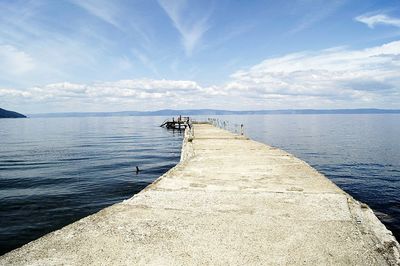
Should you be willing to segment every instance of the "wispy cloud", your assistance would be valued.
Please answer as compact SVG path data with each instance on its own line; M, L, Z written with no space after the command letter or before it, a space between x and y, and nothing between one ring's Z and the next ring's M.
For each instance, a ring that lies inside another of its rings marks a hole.
M204 34L209 30L210 26L209 21L212 11L211 8L207 10L200 15L195 14L190 10L190 6L186 0L158 0L159 3L169 17L173 23L174 27L178 30L181 36L183 45L185 49L186 55L191 56L194 50L201 40Z
M233 80L225 85L225 90L249 97L271 99L270 104L293 104L285 107L308 107L312 106L325 107L340 107L340 104L356 106L373 106L383 103L380 101L394 102L399 100L400 86L400 46L400 40L380 46L359 50L351 50L344 48L332 49L310 52L300 52L266 60L259 64L254 66L247 70L238 71L231 76Z
M187 0L128 1L89 0L85 1L67 0L63 1L0 1L0 10L4 11L0 17L0 105L6 102L21 107L21 111L31 105L34 112L54 106L47 111L66 111L73 105L82 107L82 111L102 108L127 109L156 109L177 106L243 109L329 107L400 107L400 42L392 42L380 46L354 50L344 47L285 54L285 51L293 51L300 43L302 48L310 44L309 40L320 35L297 36L300 42L281 44L288 39L280 39L276 32L291 26L291 22L296 21L297 30L305 29L332 15L338 20L342 14L335 14L345 0L335 0L328 3L322 0L298 0L277 10L277 17L290 16L286 22L277 21L272 17L264 21L265 12L256 13L254 9L267 6L264 1L253 5L232 4L222 1L213 2ZM361 15L355 19L371 27L382 25L400 26L399 18L379 12ZM338 41L354 45L354 40L361 40L362 31L346 40L348 33ZM242 64L264 59L270 53L283 55L265 60L250 68ZM200 50L208 50L204 57L189 57ZM211 82L213 76L218 76L219 84ZM343 33L333 29L338 27L332 27L332 35ZM266 24L250 24L251 20ZM237 38L248 31L245 38ZM138 79L147 76L153 79ZM70 23L63 23L67 17ZM291 5L293 10L286 10ZM230 76L228 74L239 69Z
M0 68L2 73L0 76L4 75L4 74L8 75L12 75L14 77L18 75L23 74L34 69L35 65L33 58L29 55L23 51L19 50L15 47L10 45L0 45Z
M105 22L117 28L122 30L124 28L123 27L118 20L118 16L120 13L119 7L116 5L111 1L107 1L97 0L98 1L90 0L81 1L77 0L70 0L72 3L82 8L92 15Z
M47 7L56 8L58 2L49 2L45 4L41 1L14 1L7 4L0 2L0 10L4 11L0 17L0 76L1 86L12 86L20 88L37 84L48 83L66 80L72 81L85 79L96 80L109 77L112 75L121 77L125 73L131 73L133 66L130 59L122 53L114 53L121 50L114 38L122 37L129 40L136 39L135 45L145 44L145 38L136 38L138 34L133 29L130 33L135 36L129 39L128 34L104 30L104 25L93 19L92 15L97 17L112 27L123 27L129 23L120 19L131 19L132 17L121 16L121 7L108 1L103 6L100 0L95 3L91 1L80 1L78 7L67 3L67 9L66 14L72 18L70 22L66 24L47 14ZM92 12L85 15L79 8L83 5ZM97 76L102 71L101 77ZM128 26L127 31L132 28Z
M365 14L355 18L356 21L366 24L368 27L373 28L378 25L388 25L398 27L400 27L400 19L398 18L391 17L385 14L372 14L374 15L369 14Z
M379 46L356 50L341 47L316 51L308 51L288 54L278 57L268 59L247 69L237 71L231 75L230 80L221 85L216 84L204 87L194 80L176 80L134 79L89 84L64 82L29 88L25 90L5 89L0 89L0 99L6 99L8 103L16 102L44 106L48 107L57 102L56 111L63 111L68 110L69 105L81 106L82 110L101 110L105 105L112 106L113 110L149 110L178 107L200 108L243 109L309 108L331 108L366 107L399 108L400 92L400 40Z
M125 34L129 36L131 35L135 36L136 43L140 43L144 49L147 47L153 42L149 36L148 32L150 31L149 27L145 27L143 24L142 17L136 13L136 10L126 10L126 7L117 1L97 0L87 0L83 1L77 0L69 0L70 2L84 10L92 16L112 26L116 29ZM147 32L143 29L146 28Z
M300 0L296 1L295 7L302 11L304 15L303 15L301 20L297 24L289 33L296 33L306 29L310 27L316 23L330 16L339 8L345 3L343 0L334 0L330 1L318 0Z
M132 51L136 58L146 67L151 70L154 74L159 75L158 71L154 64L153 63L146 54L136 49L132 49Z

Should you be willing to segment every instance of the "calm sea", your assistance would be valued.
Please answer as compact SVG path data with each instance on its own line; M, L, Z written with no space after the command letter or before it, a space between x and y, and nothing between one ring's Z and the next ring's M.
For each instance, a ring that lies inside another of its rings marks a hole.
M158 127L165 118L161 117L101 117L99 118L47 118L17 119L0 119L0 254L8 251L110 205L130 197L142 189L179 162L183 134L166 130ZM136 174L136 165L143 171Z
M182 136L179 132L168 131L158 127L165 117L99 117L97 118L62 118L6 119L0 120L0 254L10 250L110 205L132 196L176 164L179 160ZM229 126L243 123L246 134L254 139L283 149L308 162L357 199L369 204L385 224L400 238L400 132L400 115L269 115L255 116L221 116L216 118L228 121ZM136 166L143 170L136 174Z
M285 150L307 162L329 178L341 188L357 199L368 204L385 225L392 231L398 240L400 240L400 114L366 114L364 115L263 115L241 116L213 116L221 121L228 121L226 126L236 130L235 124L244 124L245 134L254 139Z

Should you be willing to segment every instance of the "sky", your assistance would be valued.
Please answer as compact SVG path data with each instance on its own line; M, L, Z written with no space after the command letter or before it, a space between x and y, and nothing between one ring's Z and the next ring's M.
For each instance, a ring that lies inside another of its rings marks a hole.
M109 111L212 108L230 110L373 108L400 109L400 0L295 0L279 1L257 0L12 0L0 0L0 107L26 113Z

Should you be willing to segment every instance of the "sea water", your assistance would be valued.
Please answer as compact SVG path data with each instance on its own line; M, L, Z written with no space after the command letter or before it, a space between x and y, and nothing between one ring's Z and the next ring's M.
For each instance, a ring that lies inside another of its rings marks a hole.
M0 119L0 255L110 205L131 197L179 162L183 132L166 130L158 127L166 117L83 117L77 118ZM221 121L227 121L226 126L235 129L234 125L244 124L244 133L254 139L283 149L304 160L324 174L339 186L357 199L368 204L385 224L400 239L400 115L375 115L276 115L212 116ZM141 171L136 174L136 165Z
M4 253L110 205L131 197L179 162L183 135L178 131L168 131L159 127L165 117L84 117L80 118L43 118L21 119L0 119L0 254ZM136 174L136 165L140 171Z

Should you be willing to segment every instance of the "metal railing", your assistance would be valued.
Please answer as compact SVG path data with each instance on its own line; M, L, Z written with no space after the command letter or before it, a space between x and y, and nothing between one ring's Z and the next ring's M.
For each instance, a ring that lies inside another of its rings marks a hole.
M193 139L194 137L194 133L193 120L191 119L189 119L187 123L187 131L186 131L188 135L188 139Z
M211 124L219 128L224 129L236 134L244 135L244 125L242 124L238 124L230 122L230 121L218 119L219 118L208 118L207 121Z

